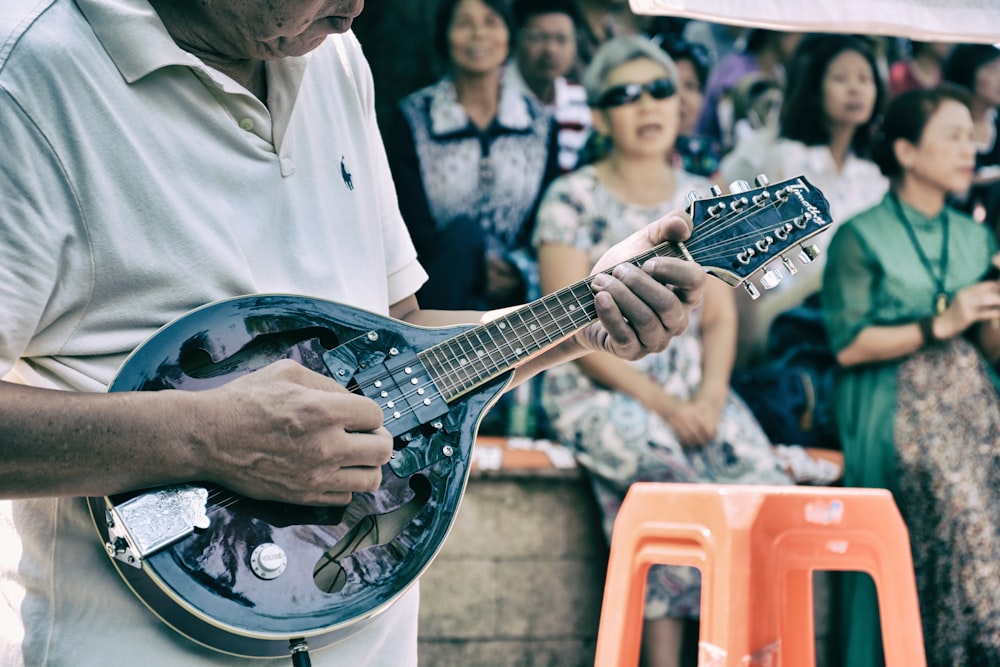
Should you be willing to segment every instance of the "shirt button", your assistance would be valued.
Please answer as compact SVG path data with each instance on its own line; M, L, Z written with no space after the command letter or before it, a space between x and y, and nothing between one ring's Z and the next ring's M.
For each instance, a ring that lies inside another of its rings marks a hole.
M252 119L248 118L244 118L239 121L239 127L246 131L251 131L254 127L254 123Z

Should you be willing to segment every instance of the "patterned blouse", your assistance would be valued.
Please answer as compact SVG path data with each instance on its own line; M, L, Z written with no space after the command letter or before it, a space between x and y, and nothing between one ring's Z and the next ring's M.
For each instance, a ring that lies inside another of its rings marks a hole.
M550 112L506 83L502 83L497 117L487 129L481 130L472 123L458 100L453 80L447 76L437 82L410 95L400 102L389 144L391 165L399 196L400 207L420 253L422 240L445 228L457 218L473 218L479 220L485 234L487 253L499 256L528 245L535 208L543 188L558 172Z

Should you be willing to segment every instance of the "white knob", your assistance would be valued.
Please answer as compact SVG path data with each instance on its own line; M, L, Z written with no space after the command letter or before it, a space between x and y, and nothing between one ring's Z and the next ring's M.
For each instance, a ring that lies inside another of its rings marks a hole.
M253 572L260 578L266 580L277 578L285 571L287 564L287 555L281 547L273 543L265 543L256 547L250 556L250 562Z

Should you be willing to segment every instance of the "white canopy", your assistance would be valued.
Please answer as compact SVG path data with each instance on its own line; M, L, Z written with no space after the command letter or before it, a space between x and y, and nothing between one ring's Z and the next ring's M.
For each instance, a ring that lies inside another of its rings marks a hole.
M1000 0L629 0L632 9L636 14L668 15L736 25L810 32L835 32L891 35L926 41L971 42L1000 43Z

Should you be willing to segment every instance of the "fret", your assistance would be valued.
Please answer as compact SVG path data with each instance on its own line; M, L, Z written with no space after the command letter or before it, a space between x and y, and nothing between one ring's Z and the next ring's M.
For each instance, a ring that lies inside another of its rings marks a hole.
M495 323L489 323L474 330L477 334L477 339L479 342L477 353L479 359L483 365L483 376L488 377L498 365L493 353L499 353L493 331L495 328Z
M584 280L521 307L502 317L474 328L421 353L426 367L433 376L436 384L447 397L456 397L514 368L520 361L540 352L558 341L595 321L596 315L591 287L592 276ZM631 263L638 266L654 256L680 257L672 244L664 244L633 259Z
M596 315L589 279L519 308L496 320L479 326L420 353L421 358L442 394L449 400L496 377L513 369L520 361L544 350L556 342L593 321Z
M525 317L525 310L530 310L530 306L529 308L517 310L511 315L512 319L515 315L519 319L521 326L531 338L531 349L536 350L542 349L543 345L539 340L535 333L538 329L538 324L535 322L526 322Z
M426 351L434 357L434 364L424 358L424 365L435 384L446 395L454 392L456 379L464 373L460 360L457 356L444 354L440 347L432 347Z
M504 348L509 351L509 358L512 363L519 361L525 354L529 347L517 332L513 314L509 314L495 321L496 328L504 340Z

